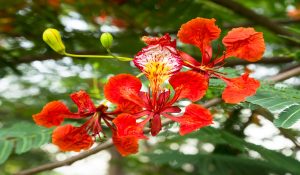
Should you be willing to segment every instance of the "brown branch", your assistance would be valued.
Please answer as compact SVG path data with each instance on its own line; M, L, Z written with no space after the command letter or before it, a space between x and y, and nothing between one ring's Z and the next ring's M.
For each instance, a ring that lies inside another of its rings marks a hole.
M63 161L58 161L41 165L37 167L18 172L14 175L30 175L44 171L51 170L55 168L62 167L60 166L70 165L75 162L79 160L83 159L98 152L113 146L112 140L110 138L109 140L102 144L100 144L94 148L83 152L77 155L67 159ZM284 72L269 78L268 80L275 82L281 81L300 74L300 66L298 67L293 69L286 72ZM215 98L215 99L210 100L203 104L204 107L209 107L213 106L222 102L223 101L219 98ZM173 122L171 120L167 120L163 122L164 126L169 124ZM148 128L143 131L148 132L151 130Z
M232 67L237 65L241 65L256 64L277 64L288 63L294 61L293 57L265 57L259 61L255 62L250 62L243 60L239 59L235 59L225 60L226 64L223 66L228 67Z
M285 80L292 77L300 75L300 66L299 66L295 68L287 71L285 72L283 72L275 76L271 77L270 77L267 79L273 82L277 82Z
M21 171L15 174L16 175L30 175L44 171L51 170L55 168L62 167L60 166L70 165L75 162L79 160L83 159L98 152L106 149L112 146L113 146L112 139L110 139L104 143L97 145L96 147L89 150L83 152L77 155L67 159L63 161L58 161L41 165L37 167ZM215 105L221 102L222 100L218 98L207 101L205 104L202 105L205 107L210 107ZM163 122L163 126L165 126L173 122L171 120L167 120ZM150 132L150 129L148 128L144 130L146 133Z
M292 33L291 33L274 21L265 16L258 14L252 10L237 2L233 0L209 0L217 4L227 8L231 10L240 15L245 17L251 21L262 26L263 26L273 32L280 35L291 36L292 36Z
M242 23L238 24L231 24L227 23L223 25L224 28L228 28L229 29L239 27L250 27L256 24L254 23L249 21L249 22ZM274 20L275 23L285 25L291 24L295 24L300 23L300 20L298 19L277 19L279 20Z

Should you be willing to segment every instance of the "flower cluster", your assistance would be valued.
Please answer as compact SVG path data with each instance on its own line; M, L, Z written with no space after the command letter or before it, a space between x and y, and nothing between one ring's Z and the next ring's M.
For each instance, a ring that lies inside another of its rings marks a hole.
M139 139L148 139L143 130L148 124L152 136L156 136L162 129L162 117L169 119L180 124L179 129L179 134L184 135L194 131L202 127L212 124L213 118L209 110L198 104L192 103L186 107L180 108L177 102L184 98L194 102L198 101L204 96L209 85L209 77L218 77L228 85L223 92L222 97L226 103L238 103L243 101L249 96L254 95L259 85L259 81L249 77L248 71L240 77L234 78L228 78L216 70L223 65L226 58L234 56L251 62L260 60L265 50L263 37L262 33L256 31L252 28L235 28L228 32L222 41L226 49L223 55L219 57L213 58L211 42L219 37L221 31L215 24L215 19L196 18L182 25L178 33L178 38L184 43L195 45L199 48L202 54L201 63L186 53L177 49L175 40L171 40L171 37L167 34L161 37L142 37L143 41L148 45L136 54L133 60L134 64L147 78L149 82L149 87L147 91L142 91L142 82L135 76L128 74L120 74L110 78L104 88L104 95L107 100L116 105L116 109L110 112L107 106L103 104L96 107L86 92L81 90L81 91L71 94L71 98L78 107L78 112L72 113L61 101L54 101L47 104L40 113L33 115L34 121L39 125L47 127L58 126L54 131L52 137L52 142L57 145L63 151L77 151L90 148L94 141L94 137L99 136L103 131L101 125L103 122L112 132L112 140L118 151L124 156L138 152L138 143ZM65 118L86 120L79 128L69 124L60 126ZM184 65L191 69L184 72L179 72Z
M209 77L213 76L219 78L224 81L227 85L222 95L223 100L227 103L238 103L244 101L249 96L254 95L257 89L260 85L259 81L249 77L248 72L237 78L227 78L217 72L217 69L224 64L225 59L233 56L239 58L252 62L260 60L265 50L265 46L262 32L257 32L252 28L245 28L241 27L232 29L223 39L222 41L226 49L223 55L212 60L212 51L211 42L219 37L221 31L215 24L215 19L196 18L182 25L178 33L178 37L183 43L192 44L199 48L202 54L202 60L199 62L185 52L179 51L181 57L184 63L184 65L192 69L191 70L207 77L207 81L209 81Z

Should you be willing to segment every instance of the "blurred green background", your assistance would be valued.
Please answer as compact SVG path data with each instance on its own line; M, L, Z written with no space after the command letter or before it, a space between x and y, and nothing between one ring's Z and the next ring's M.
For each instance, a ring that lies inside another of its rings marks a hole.
M62 160L76 153L60 153L54 145L45 144L49 141L51 130L43 130L34 126L31 116L40 111L47 102L54 100L62 100L75 111L76 109L69 97L70 93L82 89L90 93L97 104L103 99L102 89L109 76L120 73L131 73L136 75L140 72L131 64L110 59L101 59L71 58L60 55L51 50L42 40L42 32L49 27L59 29L68 52L80 54L106 54L105 49L100 45L99 36L104 32L111 32L114 37L112 52L117 55L133 57L144 45L140 39L143 35L158 36L168 33L175 39L178 30L182 24L195 17L215 18L217 24L222 30L221 37L213 43L215 51L222 46L221 39L231 28L241 26L251 26L264 33L267 48L263 60L258 64L248 65L231 58L226 66L231 67L223 70L231 76L238 74L246 67L253 71L253 76L261 79L298 66L300 56L299 47L300 7L300 1L293 0L150 0L50 0L0 0L0 135L1 139L16 139L40 132L45 138L38 147L19 148L17 144L12 146L17 150L0 167L0 175L8 175L52 161ZM215 125L184 137L179 137L175 132L177 124L169 125L158 137L142 142L139 154L123 158L118 155L113 148L96 155L88 161L75 164L70 167L39 173L47 175L90 175L103 174L120 175L124 174L137 175L183 174L216 175L239 175L295 174L300 173L300 164L296 159L300 159L298 126L288 130L276 128L268 119L270 112L259 113L247 105L228 105L223 103L210 108L215 117ZM295 88L293 93L299 95L300 79L295 77L284 82L280 86ZM178 47L186 51L197 58L201 58L199 49L177 42ZM221 95L219 88L211 88L202 102ZM0 141L0 150L4 148Z

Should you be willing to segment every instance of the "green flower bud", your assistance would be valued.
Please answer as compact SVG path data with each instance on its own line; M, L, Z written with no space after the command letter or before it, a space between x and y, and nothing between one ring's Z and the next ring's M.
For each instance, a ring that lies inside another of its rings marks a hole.
M113 36L109 33L106 32L102 34L100 38L101 43L104 48L109 49L112 45L113 40Z
M63 55L65 54L65 47L62 41L61 36L58 30L51 28L49 28L45 30L43 34L43 40L56 52Z

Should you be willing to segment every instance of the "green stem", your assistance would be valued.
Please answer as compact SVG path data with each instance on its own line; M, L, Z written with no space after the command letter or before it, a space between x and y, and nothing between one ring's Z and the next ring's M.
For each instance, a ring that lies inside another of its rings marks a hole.
M143 75L145 74L143 73L141 73L136 76L138 78L142 76Z
M66 56L74 57L87 58L105 58L109 59L111 58L115 58L122 61L129 61L133 60L132 58L124 57L115 56L109 55L79 55L75 54L65 53Z

